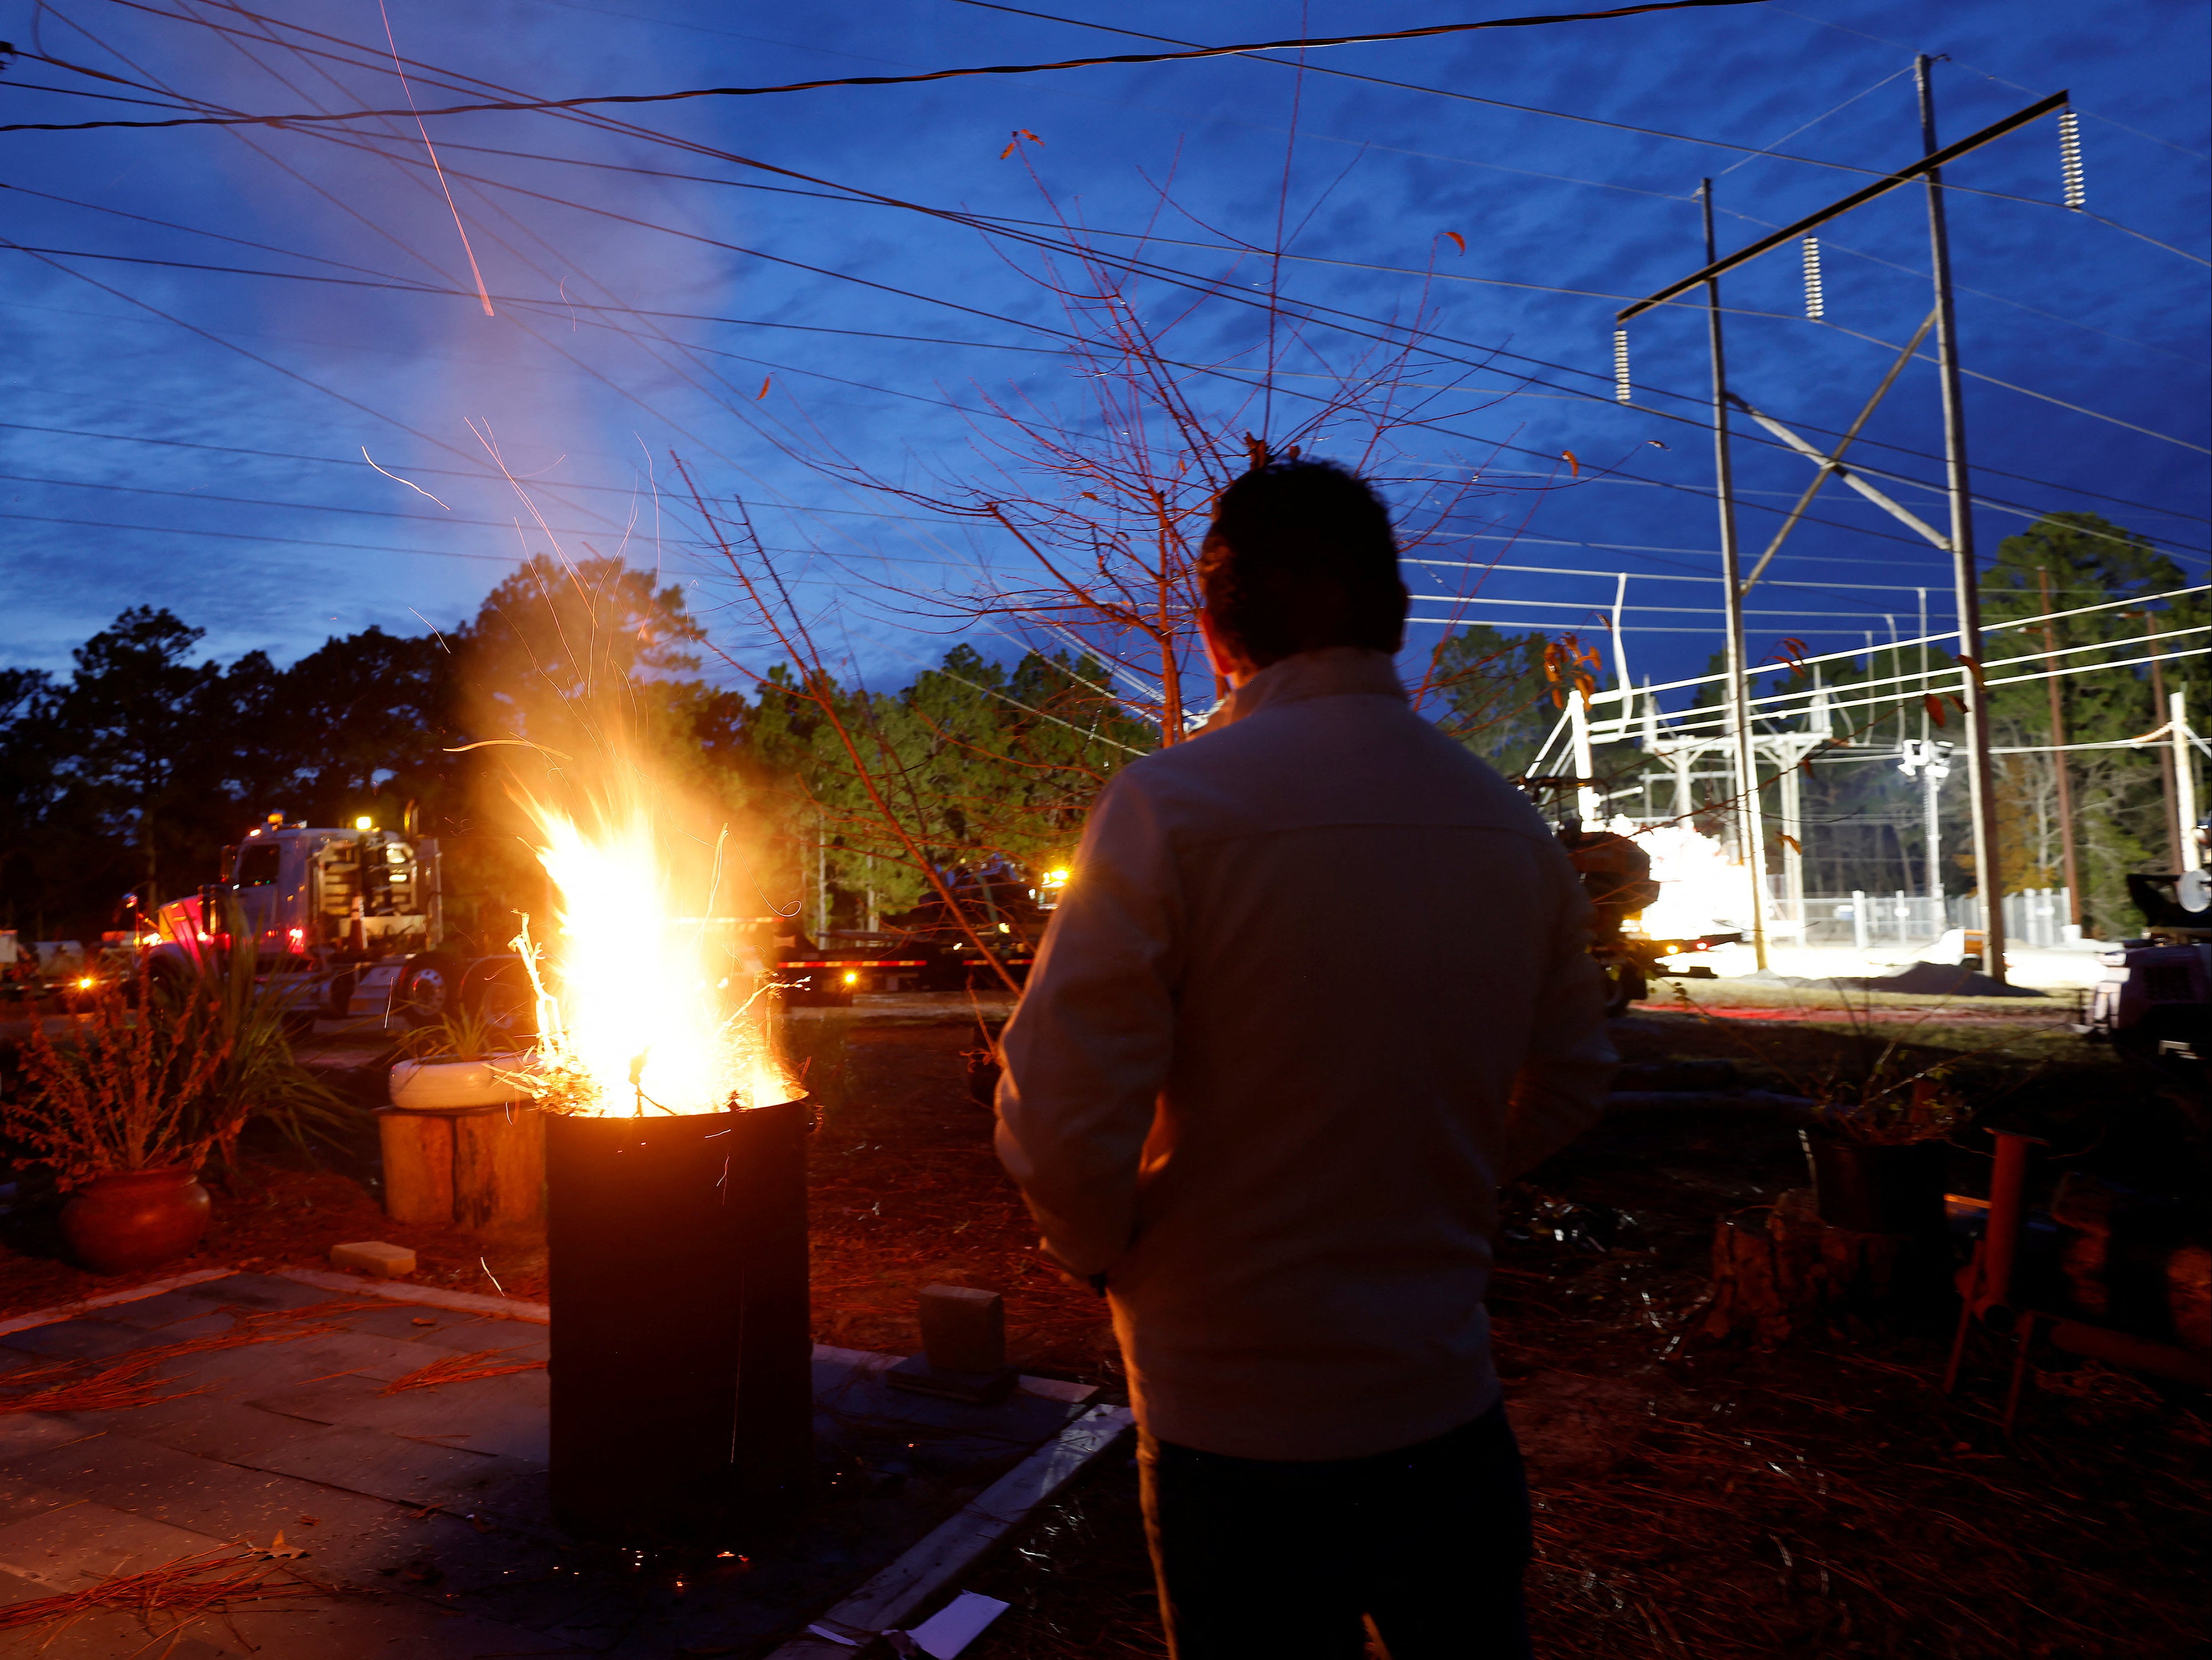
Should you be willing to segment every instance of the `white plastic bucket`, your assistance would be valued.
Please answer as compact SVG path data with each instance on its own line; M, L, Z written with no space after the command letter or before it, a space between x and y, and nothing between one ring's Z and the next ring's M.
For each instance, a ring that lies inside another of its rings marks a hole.
M501 1105L529 1098L521 1055L500 1055L487 1061L401 1061L390 1068L389 1098L394 1108L413 1112L461 1112Z

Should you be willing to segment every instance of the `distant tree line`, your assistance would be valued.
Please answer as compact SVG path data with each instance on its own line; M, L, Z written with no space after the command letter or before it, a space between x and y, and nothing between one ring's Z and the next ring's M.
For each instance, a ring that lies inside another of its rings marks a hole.
M449 868L448 925L493 944L512 933L514 910L541 911L546 895L507 796L520 743L535 757L583 756L616 714L627 743L676 788L709 804L757 853L739 909L802 911L812 924L857 927L915 904L924 882L855 809L852 769L777 671L744 690L714 685L702 674L701 631L680 590L608 559L565 565L538 558L493 590L475 615L448 630L401 636L374 628L329 641L287 667L255 651L224 666L199 657L203 631L164 609L134 607L75 650L70 673L0 669L0 926L37 938L88 938L121 925L123 894L157 904L216 879L221 851L271 812L319 824L399 826L410 809L422 835L440 837ZM885 756L932 856L947 866L999 857L1033 862L1072 850L1091 794L1117 766L1155 741L1103 688L1099 666L1031 654L1008 667L962 647L901 691L839 690L854 727Z
M473 617L441 633L336 636L288 667L252 652L226 666L195 659L203 632L164 610L132 608L76 650L70 674L0 668L0 924L34 937L84 937L116 926L125 891L158 903L215 878L220 849L271 812L315 823L399 824L407 811L447 848L453 927L495 943L545 894L507 798L520 744L551 767L588 751L611 719L672 785L709 805L756 853L751 893L732 903L802 915L812 927L872 928L924 899L928 884L885 814L941 869L1001 860L1033 869L1071 853L1095 794L1118 768L1159 743L1095 660L1031 653L1006 666L963 645L896 691L836 684L825 689L837 721L787 666L735 690L702 674L704 635L678 589L609 559L566 565L538 558L494 588ZM2048 648L2085 648L2051 662L2092 670L2058 679L2065 739L2066 757L2089 926L2111 933L2133 926L2122 879L2129 871L2171 867L2165 752L2124 746L2166 720L2157 688L2189 688L2198 721L2212 726L2203 659L2170 655L2204 644L2205 596L2156 599L2185 584L2179 568L2144 538L2089 514L2059 514L2002 543L1984 581L1984 621L2000 624L2051 608L2081 612L2045 629L1991 629L1984 673L1995 680L2051 666L2008 661ZM1835 746L1815 758L1804 781L1808 890L1922 890L1918 787L1893 764L1900 738L1960 736L1954 704L1873 683L1920 666L1920 653L1881 649L1820 671L1838 703ZM1448 636L1429 666L1431 716L1510 777L1526 769L1560 714L1545 639L1473 625ZM1994 693L2008 889L2060 885L2060 840L2048 683L2030 679ZM1596 765L1617 812L1673 812L1670 787L1637 788L1654 763L1630 742L1600 748ZM1942 791L1948 891L1972 884L1964 767ZM1705 783L1697 803L1702 828L1718 832L1729 789ZM1806 671L1768 666L1762 690L1805 686ZM2095 671L2148 655L2156 629L2165 661Z

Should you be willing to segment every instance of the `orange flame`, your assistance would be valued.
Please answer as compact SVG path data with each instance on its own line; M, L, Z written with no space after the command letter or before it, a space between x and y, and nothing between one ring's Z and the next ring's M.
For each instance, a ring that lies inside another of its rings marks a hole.
M532 1067L543 1099L562 1110L596 1116L696 1115L792 1099L798 1091L774 1055L767 1015L768 978L728 920L713 921L711 880L702 903L678 906L682 882L665 827L639 798L594 816L589 826L564 811L526 796L520 799L543 840L538 857L558 889L558 932L542 948L532 946L526 923L518 941L538 988L539 1040Z

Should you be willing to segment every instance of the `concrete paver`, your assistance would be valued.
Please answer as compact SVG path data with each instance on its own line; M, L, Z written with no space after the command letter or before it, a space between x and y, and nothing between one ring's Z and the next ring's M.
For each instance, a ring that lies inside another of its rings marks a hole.
M121 1572L139 1572L214 1548L223 1541L88 1500L0 1526L0 1569L40 1585L40 1595L80 1590L93 1581Z
M68 1418L50 1414L30 1413L0 1414L0 1466L9 1465L20 1457L85 1438L99 1432L81 1427Z
M379 1430L479 1453L501 1453L542 1466L546 1462L548 1383L544 1372L539 1370L391 1395L362 1391L352 1379L330 1379L260 1398L252 1404L265 1410L333 1425Z
M106 1359L145 1343L144 1332L102 1318L84 1317L54 1323L11 1333L0 1339L0 1347L44 1360Z
M248 1653L315 1660L455 1660L593 1653L609 1660L663 1660L681 1648L750 1645L795 1629L921 1539L975 1493L1069 1421L1070 1403L1025 1395L988 1410L894 1393L879 1381L887 1357L818 1350L815 1371L825 1476L821 1503L788 1535L738 1551L642 1554L570 1541L550 1520L546 1462L548 1377L543 1369L386 1395L384 1385L441 1358L490 1349L516 1361L544 1357L546 1328L521 1321L398 1301L333 1317L344 1331L179 1356L159 1368L157 1383L185 1392L144 1408L72 1414L0 1414L0 1606L236 1543L267 1548L280 1532L298 1570L345 1593L198 1622L181 1633L120 1614L90 1616L64 1629L0 1634L0 1660L112 1660L166 1651L172 1660L223 1660ZM331 1299L329 1291L271 1276L238 1274L8 1335L0 1365L108 1357L227 1328L230 1309L295 1309Z

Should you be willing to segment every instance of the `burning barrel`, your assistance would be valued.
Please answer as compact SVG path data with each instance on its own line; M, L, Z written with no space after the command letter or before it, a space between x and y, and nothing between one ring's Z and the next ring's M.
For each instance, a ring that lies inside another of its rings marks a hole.
M739 1541L771 1525L805 1502L812 1460L805 1148L813 1109L805 1098L745 1110L682 1115L550 1116L548 1125L551 1504L556 1521L577 1537L632 1545Z

